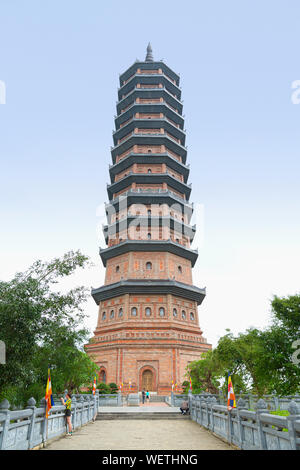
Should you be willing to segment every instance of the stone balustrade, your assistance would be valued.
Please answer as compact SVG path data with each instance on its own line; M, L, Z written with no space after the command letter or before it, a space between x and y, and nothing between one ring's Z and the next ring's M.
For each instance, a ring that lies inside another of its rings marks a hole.
M273 415L269 413L267 402L263 399L259 399L255 405L255 411L249 411L247 403L243 398L239 398L236 408L229 411L225 405L219 405L216 396L207 394L193 395L190 392L188 397L189 401L190 415L191 419L229 443L234 445L241 449L252 450L300 450L300 408L295 401L290 401L287 408L290 414L289 416L283 416ZM181 402L184 396L181 396Z
M39 407L36 406L36 402L34 398L29 398L26 409L20 410L10 410L10 403L5 399L0 404L0 450L23 450L32 449L38 447L44 447L49 440L63 435L66 431L65 406L57 403L57 398L55 405L50 410L48 419L46 419L46 403L44 398L42 399ZM89 394L78 394L72 396L72 424L74 430L86 424L94 419L98 411L99 403L99 393L97 390L95 395Z

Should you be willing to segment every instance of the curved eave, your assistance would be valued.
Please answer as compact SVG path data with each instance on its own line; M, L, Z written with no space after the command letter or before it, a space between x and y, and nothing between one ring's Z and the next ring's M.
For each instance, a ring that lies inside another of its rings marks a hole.
M191 186L184 183L167 173L153 173L149 174L135 173L132 172L120 180L112 184L107 186L107 191L109 199L112 199L113 195L124 189L129 186L133 183L142 184L159 184L166 183L170 187L179 192L185 195L187 202L189 198L191 191Z
M181 114L183 109L183 103L179 100L168 91L164 88L150 89L134 88L127 96L116 103L117 114L121 114L122 110L128 106L134 101L138 98L145 99L155 99L162 98L174 108Z
M122 86L123 82L129 79L138 69L145 70L153 70L162 69L163 74L164 73L176 82L177 86L179 86L180 77L162 61L144 62L139 61L135 61L126 71L120 74L119 78L120 86Z
M183 162L185 165L187 154L187 149L183 146L176 142L168 136L164 134L158 135L160 134L133 134L124 141L111 149L112 160L114 164L117 156L122 154L135 145L147 145L154 146L165 145L168 149L181 156Z
M125 240L125 241L111 247L103 249L100 248L99 252L104 266L106 266L107 260L115 257L132 251L137 252L169 252L178 256L180 256L191 261L192 268L197 260L198 254L197 250L192 250L170 240L165 241L155 240Z
M138 221L141 226L147 227L149 226L154 227L158 227L169 226L173 230L182 234L189 237L192 242L196 231L196 225L188 225L181 221L172 217L162 216L161 217L157 216L142 216L128 215L127 217L123 218L116 222L110 225L103 225L103 232L106 244L108 241L109 236L114 235L128 229L128 228L133 221Z
M132 89L136 87L137 84L146 85L157 85L161 82L165 88L171 93L177 95L178 99L181 100L181 89L169 79L166 75L162 74L143 74L135 73L131 78L125 85L121 86L118 90L118 99L121 100L123 96L128 94Z
M117 130L120 126L122 124L131 118L134 114L138 112L143 113L160 113L160 112L164 114L178 124L179 124L181 129L183 129L184 123L184 118L179 113L174 110L164 102L159 103L135 103L129 108L118 116L115 116L115 125Z
M174 280L125 280L112 284L93 289L91 293L98 306L101 301L127 294L170 294L187 299L192 301L196 301L199 306L201 304L206 295L206 288L202 289L192 285L188 285Z
M186 135L184 131L168 121L166 118L162 118L144 119L133 118L132 120L122 127L113 132L114 145L118 145L118 140L124 138L128 134L136 129L158 129L162 128L168 132L181 141L182 145L185 145L185 141Z
M189 175L189 166L181 163L169 154L165 153L155 154L154 153L148 154L140 154L130 153L116 164L110 165L109 170L111 183L113 183L116 175L130 167L135 163L144 164L158 164L165 163L166 166L183 175L185 184L186 183Z

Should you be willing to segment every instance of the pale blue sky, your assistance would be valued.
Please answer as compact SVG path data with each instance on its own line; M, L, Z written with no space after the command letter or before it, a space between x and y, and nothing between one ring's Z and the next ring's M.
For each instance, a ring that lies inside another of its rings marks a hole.
M247 1L152 1L150 5L136 1L42 1L0 0L0 79L6 83L6 105L0 105L1 206L0 278L6 279L38 258L47 259L77 248L91 256L96 265L94 269L76 276L74 281L97 287L103 283L104 270L97 249L104 244L96 210L107 198L106 187L116 108L118 76L137 59L144 60L147 43L151 41L155 59L162 59L176 72L180 73L187 135L188 161L191 166L192 202L204 205L203 243L198 219L198 234L192 247L199 247L199 257L194 270L194 283L207 289L207 297L199 309L200 323L208 340L214 344L228 326L236 333L251 325L264 326L268 321L269 300L273 294L286 295L299 291L300 250L299 177L300 105L291 104L292 82L300 79L299 45L300 41L300 1L257 0ZM88 327L96 327L97 306L90 300L87 306Z

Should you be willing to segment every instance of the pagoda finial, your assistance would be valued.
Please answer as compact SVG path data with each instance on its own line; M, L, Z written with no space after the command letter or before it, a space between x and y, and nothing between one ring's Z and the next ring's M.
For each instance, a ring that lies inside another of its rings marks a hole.
M152 48L150 42L149 43L147 47L147 52L145 60L147 62L153 62L154 58L153 60Z

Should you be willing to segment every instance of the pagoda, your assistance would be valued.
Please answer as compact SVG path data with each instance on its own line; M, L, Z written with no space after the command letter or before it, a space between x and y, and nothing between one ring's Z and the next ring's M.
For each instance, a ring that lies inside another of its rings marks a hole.
M187 153L179 76L162 61L155 61L149 43L145 61L137 61L121 74L113 137L114 145L111 149L112 163L109 168L110 182L106 187L109 201L106 205L107 224L103 228L107 248L100 249L100 256L106 269L105 284L92 290L92 296L99 307L97 324L94 335L85 349L100 367L99 380L108 383L116 383L124 393L138 392L144 389L160 395L168 394L175 385L179 391L184 380L188 380L185 368L190 362L201 359L201 354L212 348L203 336L199 324L197 307L201 304L205 296L205 289L193 286L192 273L198 254L191 246L195 233L195 227L190 224L194 206L189 200L192 186L188 183L189 167L186 163Z

